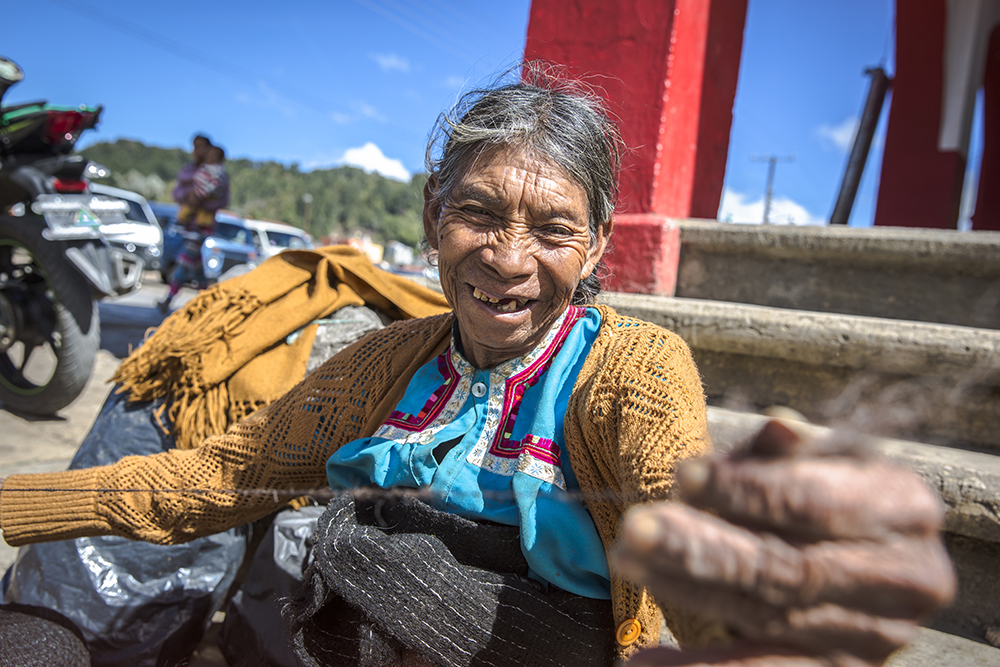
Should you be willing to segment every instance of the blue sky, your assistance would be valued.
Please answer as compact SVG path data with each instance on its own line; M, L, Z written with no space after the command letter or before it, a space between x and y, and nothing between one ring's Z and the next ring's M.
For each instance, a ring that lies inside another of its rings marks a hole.
M5 24L19 28L7 31L0 52L21 65L27 77L4 97L6 104L43 98L58 104L104 104L105 112L99 129L86 134L82 144L125 137L164 147L187 146L193 133L206 132L232 156L299 164L303 170L351 163L401 178L422 169L425 139L438 114L455 101L464 88L485 82L517 62L523 54L530 0L370 0L199 2L150 3L120 0L36 0L5 7ZM840 183L853 129L867 90L864 68L884 64L892 72L892 0L750 0L720 219L756 223L761 217L767 167L750 155L796 156L776 168L772 222L820 223L829 216ZM850 224L872 224L887 104Z

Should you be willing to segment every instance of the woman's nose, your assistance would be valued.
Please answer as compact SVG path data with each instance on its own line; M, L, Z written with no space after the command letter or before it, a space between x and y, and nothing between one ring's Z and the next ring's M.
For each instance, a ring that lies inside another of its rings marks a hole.
M524 275L530 275L534 270L534 244L531 239L519 234L511 234L497 239L484 254L484 261L496 271L501 277L509 279Z

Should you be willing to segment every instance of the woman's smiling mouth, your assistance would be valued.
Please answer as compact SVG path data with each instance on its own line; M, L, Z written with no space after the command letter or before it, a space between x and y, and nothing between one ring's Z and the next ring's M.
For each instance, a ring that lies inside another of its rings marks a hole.
M525 307L529 300L517 298L499 298L490 296L480 291L478 287L474 287L473 292L473 297L489 305L496 310L503 312L514 312Z

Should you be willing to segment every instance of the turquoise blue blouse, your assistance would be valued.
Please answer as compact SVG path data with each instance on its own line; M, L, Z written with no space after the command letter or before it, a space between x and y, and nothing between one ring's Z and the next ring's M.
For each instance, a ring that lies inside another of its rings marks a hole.
M327 462L328 481L334 490L365 486L425 488L436 508L471 518L519 526L522 550L534 578L579 595L600 599L610 599L610 578L604 548L592 519L579 500L578 485L564 448L563 421L574 382L597 335L600 319L597 309L570 307L538 346L526 355L486 370L475 369L456 348L457 330L449 350L417 370L391 417L372 436L353 441L340 448Z

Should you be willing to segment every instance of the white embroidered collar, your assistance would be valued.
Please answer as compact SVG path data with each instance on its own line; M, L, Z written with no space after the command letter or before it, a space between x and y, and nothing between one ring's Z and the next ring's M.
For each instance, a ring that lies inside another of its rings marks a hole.
M521 372L530 366L549 349L573 307L569 306L560 316L548 331L542 341L525 355L506 361L491 369L482 369L489 372L493 379L509 378ZM458 373L463 377L468 377L480 372L462 354L458 349L457 344L459 337L458 323L457 319L453 325L450 349L451 361Z

